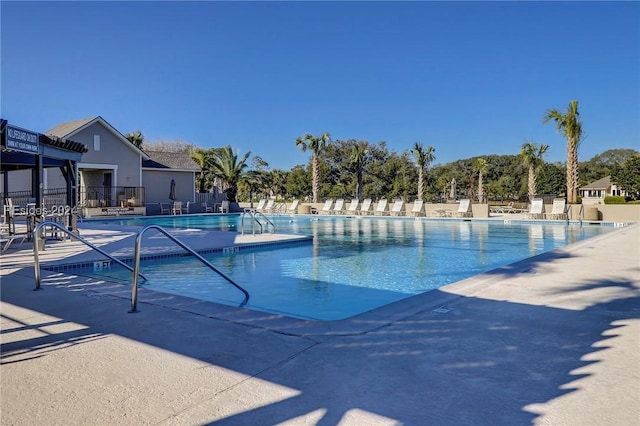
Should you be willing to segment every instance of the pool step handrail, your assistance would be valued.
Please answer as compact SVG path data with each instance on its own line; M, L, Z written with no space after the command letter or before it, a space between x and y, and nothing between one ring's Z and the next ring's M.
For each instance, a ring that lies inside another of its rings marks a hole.
M239 306L243 306L249 301L249 293L242 287L210 263L199 254L161 227L157 225L148 225L141 230L137 235L135 241L134 263L133 270L133 277L131 303L130 313L138 312L137 307L138 279L140 263L140 254L142 237L145 232L151 229L157 230L196 258L223 278L243 293L245 297Z
M272 233L276 232L275 224L262 213L254 209L245 209L241 217L241 234L244 235L244 218L247 213L253 222L251 222L252 228L252 234L255 235L255 224L257 223L260 228L260 233L261 235L264 231L263 223L258 219L258 215L259 216L265 219L266 223L272 227Z
M33 232L33 238L34 244L33 248L34 254L35 291L41 288L41 280L39 256L39 250L41 238L40 233L41 229L48 226L56 228L70 236L72 238L74 238L113 261L133 272L133 268L122 261L112 256L68 229L56 222L48 221L44 221L37 225ZM147 278L142 274L139 274L146 282Z

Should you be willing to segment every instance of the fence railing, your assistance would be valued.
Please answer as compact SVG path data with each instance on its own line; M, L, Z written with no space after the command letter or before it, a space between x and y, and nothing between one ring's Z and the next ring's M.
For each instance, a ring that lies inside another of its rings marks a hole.
M84 186L79 189L80 207L133 207L144 206L145 200L145 187L113 186Z

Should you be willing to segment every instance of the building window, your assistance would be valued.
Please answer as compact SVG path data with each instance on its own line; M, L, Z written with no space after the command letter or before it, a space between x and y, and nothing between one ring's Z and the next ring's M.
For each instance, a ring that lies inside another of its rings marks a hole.
M94 147L94 151L100 151L100 135L94 135L94 144L93 142Z

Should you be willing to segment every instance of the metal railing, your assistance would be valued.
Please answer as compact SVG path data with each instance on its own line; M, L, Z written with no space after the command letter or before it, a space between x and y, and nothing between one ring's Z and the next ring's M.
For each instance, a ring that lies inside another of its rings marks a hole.
M142 235L149 229L155 229L163 234L182 248L188 252L227 281L243 293L245 297L241 304L238 306L243 306L249 301L249 293L243 288L197 253L161 227L157 225L148 225L141 230L137 235L135 241L135 249L134 258L133 277L131 303L131 308L130 313L138 312L137 306L138 281L140 262L140 252L142 239Z
M145 187L111 186L81 186L79 190L80 206L92 208L99 207L133 207L144 206L145 202Z
M267 225L271 225L272 229L271 233L275 233L276 229L275 224L270 220L261 212L254 209L245 209L241 216L241 234L244 235L244 218L247 213L251 218L252 234L255 235L255 224L257 223L260 228L260 234L264 233L264 228L262 223L257 216L260 216L265 219Z
M83 243L89 247L122 266L131 271L134 272L133 268L120 260L110 255L101 249L57 223L49 221L45 221L37 225L33 231L34 251L34 262L35 290L41 289L41 280L39 256L39 248L42 240L40 234L42 229L48 226L55 228L61 231ZM136 279L139 274L144 280L147 280L144 275L136 272Z

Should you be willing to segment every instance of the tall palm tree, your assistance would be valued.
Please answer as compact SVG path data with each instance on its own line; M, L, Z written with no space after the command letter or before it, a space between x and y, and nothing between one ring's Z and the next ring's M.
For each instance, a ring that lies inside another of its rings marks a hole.
M359 201L362 197L364 167L367 164L369 151L367 143L364 141L351 141L348 161L356 175L356 197Z
M521 146L520 156L528 167L528 191L529 199L532 200L536 193L536 178L539 167L544 164L543 156L550 146L543 144L538 145L532 142L528 141Z
M429 166L435 159L435 148L431 146L427 147L425 151L423 145L419 142L415 142L412 152L416 158L416 160L418 167L418 192L417 196L418 200L422 200L424 192L424 184L425 174L426 170Z
M486 159L482 158L477 158L474 163L473 168L478 174L478 189L477 194L479 202L483 203L484 199L484 194L483 175L487 172L488 168L488 163Z
M312 151L312 178L313 182L312 191L312 198L314 203L318 203L319 181L319 165L318 163L320 154L323 149L330 140L330 133L324 133L319 136L314 136L307 132L305 135L296 139L296 146L299 146L303 152L310 150Z
M130 141L133 145L140 149L142 149L142 145L144 141L144 137L141 131L137 130L136 131L128 133L124 135L126 139Z
M210 165L211 170L214 175L222 180L222 188L230 202L237 202L236 198L238 189L238 184L242 176L244 170L247 166L246 161L252 152L248 152L239 160L238 155L232 150L231 146L226 146L222 148L216 149L211 158Z
M208 161L209 155L204 149L198 148L191 154L191 158L197 163L200 168L200 174L199 193L206 193L205 184L205 175L208 170Z
M567 202L576 204L578 191L578 148L582 135L582 123L579 118L578 105L578 100L572 100L564 114L556 109L551 109L546 111L543 118L544 124L555 120L557 132L562 132L567 142L567 162L566 166L567 188Z

